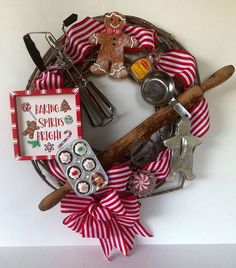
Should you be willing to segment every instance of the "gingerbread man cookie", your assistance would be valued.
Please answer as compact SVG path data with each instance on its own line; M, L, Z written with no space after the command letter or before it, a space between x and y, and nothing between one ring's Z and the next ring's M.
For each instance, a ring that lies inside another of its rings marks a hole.
M38 127L36 121L29 121L28 119L27 124L27 128L23 133L24 137L25 136L29 135L29 138L32 139L33 139L35 130L38 130L39 129L39 125Z
M89 68L91 72L96 75L101 75L106 74L110 69L110 76L114 78L122 78L127 77L128 74L125 66L124 65L124 47L128 47L132 48L137 46L138 42L135 38L128 35L122 32L126 22L125 16L117 12L111 12L113 13L106 14L104 18L104 24L106 28L105 30L99 33L94 33L89 39L90 43L95 44L99 44L100 48L96 62Z

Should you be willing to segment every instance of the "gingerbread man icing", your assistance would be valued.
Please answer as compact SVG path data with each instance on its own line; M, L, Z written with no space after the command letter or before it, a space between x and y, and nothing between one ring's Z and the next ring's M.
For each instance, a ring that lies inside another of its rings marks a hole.
M27 121L27 128L23 133L24 136L30 135L28 136L30 137L28 138L33 139L35 130L38 130L39 129L39 125L38 127L36 121Z
M96 62L89 68L91 72L96 75L104 75L110 71L110 76L114 78L122 78L127 77L128 74L125 66L124 65L124 47L128 47L132 48L137 46L138 42L135 38L128 35L122 32L126 22L125 16L117 12L112 12L104 16L104 24L106 28L105 30L99 33L95 33L89 38L89 42L93 44L99 44L100 48Z

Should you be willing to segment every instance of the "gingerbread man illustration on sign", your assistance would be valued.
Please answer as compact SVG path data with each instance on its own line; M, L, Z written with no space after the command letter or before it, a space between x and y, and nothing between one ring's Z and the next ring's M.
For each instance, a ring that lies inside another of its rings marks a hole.
M89 42L93 44L99 44L100 48L96 62L89 68L91 72L96 75L102 75L106 74L110 69L110 76L114 78L125 78L128 74L125 66L124 65L124 47L128 47L132 48L137 46L138 42L135 38L128 35L123 32L122 31L126 23L125 16L117 12L112 12L104 16L104 24L106 28L105 30L99 33L95 33L89 38Z
M27 123L27 127L25 131L23 133L24 137L25 136L29 135L29 139L33 139L35 130L38 130L39 129L39 125L38 127L36 121L29 121L29 120L25 123Z

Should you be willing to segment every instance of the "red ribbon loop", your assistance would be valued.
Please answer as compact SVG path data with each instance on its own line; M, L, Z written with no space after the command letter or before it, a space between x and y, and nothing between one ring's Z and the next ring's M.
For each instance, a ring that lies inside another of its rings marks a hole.
M151 236L145 229L139 221L140 213L140 205L136 196L132 195L119 197L116 191L112 190L98 201L91 197L83 198L78 197L73 193L68 194L61 202L62 212L70 214L64 219L63 223L76 232L81 233L83 237L95 237L99 238L104 252L107 259L113 247L115 247L127 256L129 250L133 248L134 235Z

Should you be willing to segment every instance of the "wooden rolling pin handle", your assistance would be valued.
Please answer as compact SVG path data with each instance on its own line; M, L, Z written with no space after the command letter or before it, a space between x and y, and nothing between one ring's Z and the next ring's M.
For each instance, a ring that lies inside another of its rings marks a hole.
M40 202L39 206L38 206L41 211L45 211L48 210L53 207L58 203L59 203L64 196L69 192L72 190L72 189L69 183L67 181L63 186L56 190L52 192L48 195Z
M232 65L227 65L217 71L204 82L200 85L201 88L203 92L204 92L215 87L219 85L225 81L229 78L231 77L235 70L234 66Z

